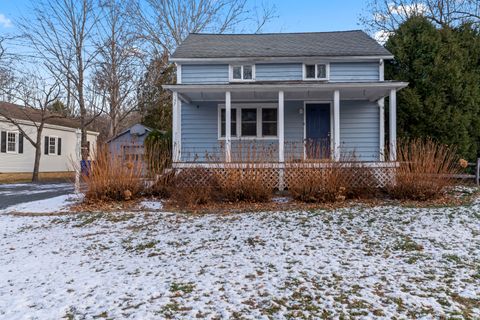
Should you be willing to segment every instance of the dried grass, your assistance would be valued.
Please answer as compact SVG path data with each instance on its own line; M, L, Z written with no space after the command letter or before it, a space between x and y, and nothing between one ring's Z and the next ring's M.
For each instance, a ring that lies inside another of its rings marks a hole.
M95 152L94 160L91 165L90 170L88 175L82 176L87 188L84 198L88 201L107 201L130 200L139 196L144 188L144 183L142 179L143 169L143 161L126 161L122 158L114 155L110 153L107 146L99 146Z
M218 200L219 183L215 175L207 169L197 168L193 168L189 169L185 169L180 171L175 175L169 188L170 197L178 207L189 208L210 203L210 202Z
M434 199L442 196L445 192L447 188L453 186L455 183L454 175L458 174L461 170L456 152L456 148L438 143L431 139L415 139L410 141L401 141L398 146L397 150L397 155L400 165L397 169L394 181L387 186L386 190L390 197L402 200L411 200L422 201Z

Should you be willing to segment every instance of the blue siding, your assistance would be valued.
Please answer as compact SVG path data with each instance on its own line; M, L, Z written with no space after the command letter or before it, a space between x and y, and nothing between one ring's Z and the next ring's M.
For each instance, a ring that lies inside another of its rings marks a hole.
M202 83L206 84L213 83L229 83L229 66L226 64L214 64L212 65L182 65L182 84L197 84Z
M377 62L348 62L346 63L330 63L330 81L335 82L374 81L379 81L379 67ZM189 65L182 65L182 83L187 84L197 84L201 83L208 84L224 84L229 82L229 66L225 64ZM302 73L303 63L274 63L268 64L262 63L256 65L256 81L275 81L302 80Z
M194 102L190 104L182 103L182 161L205 161L207 155L224 160L224 142L218 139L218 105L224 102ZM340 112L340 134L342 153L348 155L354 153L358 160L367 161L377 161L379 157L379 110L377 104L369 101L341 101ZM300 113L299 109L304 107L304 101L285 101L285 156L287 160L294 158L300 159L303 155L303 150L300 146L303 141L304 133L304 115ZM276 160L278 155L277 148L278 139L271 140L241 141L232 140L232 152L238 150L240 143L244 151L253 143L260 145L257 150L270 149L272 160Z
M368 81L379 81L379 67L378 63L362 62L354 63L330 63L330 81L335 82L345 82Z
M380 140L379 135L379 108L376 103L367 101L341 101L340 108L340 130L341 150L344 155L349 156L353 153L358 160L367 161L379 161L379 144Z
M219 155L221 146L218 140L218 131L217 106L219 102L195 102L191 104L182 103L181 112L181 135L182 161L194 161L198 156L203 161L207 153L210 156Z
M194 102L191 104L182 103L182 161L204 161L209 157L219 157L223 159L224 153L224 142L218 139L218 105L225 102L217 101L219 102ZM285 101L285 132L286 152L293 149L287 145L297 144L303 142L303 114L299 113L298 109L303 107L303 101ZM278 140L274 139L262 140L254 142L251 140L232 140L232 151L241 149L244 150L253 143L260 145L256 150L268 150L272 152L273 160L277 159L278 153L277 148ZM298 147L294 150L299 153Z
M302 63L291 63L289 64L256 64L256 80L261 81L273 81L298 80L302 80Z

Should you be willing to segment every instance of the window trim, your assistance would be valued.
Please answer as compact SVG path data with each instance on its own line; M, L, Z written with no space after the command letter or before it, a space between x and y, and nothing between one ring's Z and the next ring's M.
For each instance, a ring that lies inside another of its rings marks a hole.
M229 81L232 82L254 82L256 77L256 68L254 63L245 63L243 64L230 64L229 67ZM252 66L252 79L243 79L243 72L244 66ZM233 68L236 67L241 67L241 71L242 79L234 79L233 76Z
M232 103L231 106L232 109L236 109L237 122L236 123L236 128L237 136L231 136L231 140L278 140L278 103L245 103L237 104ZM256 117L257 125L257 136L242 136L241 133L241 109L257 109L257 119ZM262 109L277 109L277 136L262 136ZM225 108L225 104L218 104L217 117L217 135L218 139L223 141L227 138L221 136L221 110Z
M304 62L302 68L302 76L304 81L328 81L330 78L330 63L328 62L311 62L313 63ZM308 65L315 65L315 78L307 78L306 75L306 66ZM317 77L318 73L318 65L325 65L326 71L325 73L326 77L324 78L319 78Z
M60 137L56 136L52 136L51 135L47 136L49 137L48 154L49 156L52 155L58 155L58 138ZM50 141L52 138L55 139L55 150L52 154L52 152L50 152L51 143Z
M18 154L19 148L19 132L17 131L6 131L6 153L9 154ZM13 151L9 151L8 145L9 143L8 138L9 134L14 134L15 136L15 150Z

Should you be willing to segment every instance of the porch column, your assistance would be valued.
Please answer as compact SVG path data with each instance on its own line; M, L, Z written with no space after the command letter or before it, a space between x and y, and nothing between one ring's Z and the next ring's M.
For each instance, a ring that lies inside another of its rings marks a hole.
M333 131L333 140L334 144L333 148L334 156L334 160L336 161L340 160L340 94L339 90L335 90L333 100L334 100L333 109L333 122L334 126Z
M279 91L278 96L278 141L279 145L278 147L279 155L278 153L279 167L279 178L278 187L279 191L283 191L285 188L285 167L284 161L285 163L284 144L284 91Z
M227 162L231 162L231 93L232 92L228 91L225 94L225 126L225 161Z
M389 146L390 150L389 151L389 160L392 161L396 161L397 157L397 152L396 148L397 146L396 135L397 137L396 128L396 89L391 89L390 91L389 102Z
M173 162L181 162L181 102L178 97L178 93L174 91L172 94L173 109L172 112L172 124L173 128L172 129L173 151Z
M279 151L278 158L280 163L284 163L285 161L284 148L284 91L279 91L278 102L278 144L279 142L278 151Z
M385 109L385 100L386 99L382 98L378 100L379 112L379 160L381 161L385 161Z

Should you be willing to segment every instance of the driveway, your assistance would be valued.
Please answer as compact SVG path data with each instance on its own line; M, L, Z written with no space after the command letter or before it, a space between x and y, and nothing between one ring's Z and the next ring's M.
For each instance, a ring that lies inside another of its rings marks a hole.
M20 184L0 184L0 210L10 206L32 201L42 200L51 198L72 193L74 191L74 187L72 183L40 183L36 184L28 183L24 183Z

